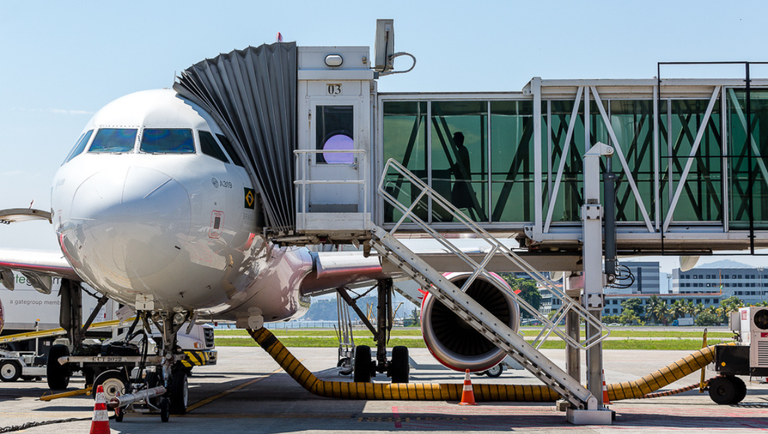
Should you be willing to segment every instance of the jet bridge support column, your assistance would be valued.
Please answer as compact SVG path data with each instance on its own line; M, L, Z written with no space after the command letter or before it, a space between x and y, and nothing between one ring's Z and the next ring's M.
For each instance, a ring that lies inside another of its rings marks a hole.
M603 295L604 279L602 257L603 259L603 234L602 221L603 211L600 201L600 157L613 155L613 148L602 143L598 143L585 154L584 161L584 204L581 210L583 230L583 242L582 247L584 282L584 295L581 300L585 308L599 321L603 307ZM597 400L599 410L578 410L568 409L567 419L574 424L611 424L611 412L604 410L602 387L602 371L603 367L602 344L599 343L587 349L587 388ZM602 332L599 328L587 324L586 335L587 340Z

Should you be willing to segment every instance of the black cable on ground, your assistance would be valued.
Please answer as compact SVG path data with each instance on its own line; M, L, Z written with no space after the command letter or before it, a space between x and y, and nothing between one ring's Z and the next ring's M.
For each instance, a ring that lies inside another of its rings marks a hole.
M638 399L644 399L661 397L670 396L686 392L695 389L700 388L700 382L692 385L677 389L669 391L659 392L650 393L642 396ZM712 379L708 379L704 382L706 387Z

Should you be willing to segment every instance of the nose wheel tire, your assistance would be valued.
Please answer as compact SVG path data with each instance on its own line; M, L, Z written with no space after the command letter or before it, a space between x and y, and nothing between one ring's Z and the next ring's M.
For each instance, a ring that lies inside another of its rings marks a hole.
M61 365L58 361L59 358L69 356L69 350L67 346L63 345L53 345L50 350L46 370L47 381L48 385L51 390L65 390L68 385L71 373L67 365Z
M170 413L170 403L168 398L164 397L160 400L159 406L161 419L162 422L167 422L169 421Z
M185 371L173 371L170 388L170 410L172 414L182 415L186 413L188 405L188 378Z
M404 346L397 346L393 348L390 369L390 374L392 383L409 383L409 375L410 367L408 353L408 348Z
M0 379L4 382L15 382L21 375L22 369L21 365L18 361L14 360L5 360L0 363Z
M355 382L359 382L370 383L372 378L371 357L371 349L367 346L362 345L355 348L354 365L354 375L353 377Z

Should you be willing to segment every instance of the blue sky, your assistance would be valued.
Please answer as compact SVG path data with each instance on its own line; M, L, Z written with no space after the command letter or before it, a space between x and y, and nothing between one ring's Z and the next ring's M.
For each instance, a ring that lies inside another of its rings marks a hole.
M397 50L413 53L419 61L412 73L380 79L379 91L519 91L534 75L546 78L649 78L656 75L656 61L768 60L764 21L768 7L764 2L575 1L567 2L466 1L308 2L275 1L269 2L47 2L0 2L0 53L4 65L0 89L0 186L0 209L27 206L34 198L36 207L48 209L50 185L55 172L91 115L111 100L135 91L172 86L174 74L205 58L248 46L274 42L277 31L300 45L373 45L376 18L394 18ZM31 223L0 228L0 247L48 249L58 248L48 224Z

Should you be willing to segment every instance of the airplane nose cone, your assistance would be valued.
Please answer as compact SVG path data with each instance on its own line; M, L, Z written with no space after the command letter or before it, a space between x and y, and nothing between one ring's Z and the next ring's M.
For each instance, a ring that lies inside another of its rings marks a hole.
M120 172L110 171L99 172L82 183L73 197L70 216L71 228L67 235L70 246L68 252L95 281L136 290L143 290L141 280L156 273L171 263L178 255L183 247L190 230L191 209L189 195L183 186L168 175L157 170L139 167L131 167Z

